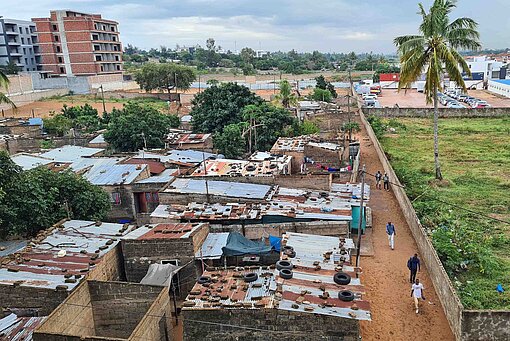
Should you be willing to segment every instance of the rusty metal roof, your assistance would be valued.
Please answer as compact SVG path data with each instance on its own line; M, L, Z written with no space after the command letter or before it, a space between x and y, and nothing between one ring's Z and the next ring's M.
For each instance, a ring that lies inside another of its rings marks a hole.
M34 287L55 289L60 285L65 285L69 291L76 287L80 280L101 261L102 257L117 245L119 237L124 236L128 231L128 225L108 223L98 223L90 221L72 220L66 222L62 225L46 231L47 235L34 240L25 248L16 254L3 258L0 268L0 284L7 285L16 285Z
M207 223L164 223L158 224L145 225L132 230L132 231L120 239L127 240L131 240L135 239L137 240L160 239L182 239L189 238L195 232L207 226Z
M206 142L206 140L211 138L211 134L200 134L186 133L172 132L167 135L167 139L168 143L172 145L187 144L197 144Z
M242 268L218 269L204 272L203 276L209 277L212 281L206 285L198 283L194 286L183 305L183 309L255 309L268 308L340 317L361 320L371 320L369 303L362 299L365 290L356 276L357 269L349 265L348 259L345 262L334 256L336 251L347 251L354 246L352 240L342 240L336 237L330 237L290 233L283 235L282 243L293 247L296 254L295 258L289 259L282 252L281 259L291 261L294 266L292 279L284 279L279 276L279 271L271 267L259 266ZM337 285L332 278L337 271L342 271L350 275L352 279L348 285ZM355 295L355 299L350 302L344 302L338 298L338 293L343 290L351 290ZM258 279L250 283L244 282L243 275L252 271L258 275Z
M11 314L6 317L0 320L0 340L21 341L31 341L34 330L45 321L47 317L19 317L14 314Z

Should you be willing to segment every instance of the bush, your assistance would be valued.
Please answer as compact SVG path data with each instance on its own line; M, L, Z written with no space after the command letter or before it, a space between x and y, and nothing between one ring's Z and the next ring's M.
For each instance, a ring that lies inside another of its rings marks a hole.
M381 118L373 115L370 115L367 119L371 126L377 138L379 139L383 138L387 128L385 124L383 122Z

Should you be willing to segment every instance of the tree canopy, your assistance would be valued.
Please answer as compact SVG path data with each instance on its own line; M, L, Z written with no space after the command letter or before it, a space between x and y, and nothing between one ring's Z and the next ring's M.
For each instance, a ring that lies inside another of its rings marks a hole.
M191 110L193 130L197 132L208 133L212 133L221 132L228 125L243 122L242 111L245 106L252 104L258 105L263 103L263 99L252 92L247 87L233 83L224 83L219 85L214 85L200 93L196 95L192 101L192 112Z
M0 155L0 237L11 235L34 236L39 230L47 228L58 221L69 216L73 219L94 220L103 220L110 210L110 196L99 187L93 185L82 177L70 171L57 173L41 166L32 170L24 171L12 161L7 153L2 151Z
M236 159L240 157L245 153L246 149L246 139L242 136L243 130L247 125L243 122L242 123L232 124L227 125L223 130L223 131L214 135L214 146L227 158Z
M425 71L426 75L424 91L427 103L434 102L434 154L436 179L441 180L442 176L439 159L438 124L438 103L437 92L442 89L442 81L445 69L451 80L466 91L466 87L462 75L461 70L467 74L472 74L465 60L456 49L480 50L479 34L477 30L478 24L471 18L463 17L450 21L449 15L456 6L457 0L435 0L428 13L422 4L419 4L419 14L423 18L419 28L420 35L413 35L401 36L393 39L400 55L401 67L399 89L408 88Z
M294 94L291 86L287 79L280 81L280 85L279 88L280 88L279 92L275 97L276 101L280 103L285 108L289 108L290 106L294 106L298 104L298 99L296 95Z
M179 118L175 115L167 115L160 112L154 108L130 102L125 105L123 109L114 109L109 116L109 121L106 132L104 134L105 141L109 143L114 150L122 152L137 151L145 146L148 148L162 148L170 128L177 128L180 124Z
M150 91L154 90L167 91L168 93L175 88L182 90L187 90L196 78L196 76L192 68L172 63L147 63L142 66L142 68L135 73L135 80L143 90Z

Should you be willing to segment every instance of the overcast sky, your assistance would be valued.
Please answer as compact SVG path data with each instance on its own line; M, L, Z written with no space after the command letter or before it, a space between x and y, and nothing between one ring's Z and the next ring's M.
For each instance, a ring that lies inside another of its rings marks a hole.
M249 46L256 49L287 51L294 48L299 51L348 52L394 52L392 40L395 36L415 33L420 19L416 13L418 1L411 0L184 0L27 0L23 1L8 1L9 5L2 8L0 14L7 18L24 19L49 16L49 9L69 9L90 13L99 13L108 19L120 22L121 40L125 46L129 43L145 49L162 45L174 48L176 44L191 46L197 44L205 45L205 40L209 37L215 38L216 44L231 50ZM485 48L504 48L510 46L510 0L459 0L458 7L453 16L470 16L479 22L482 43ZM423 0L427 8L433 0Z

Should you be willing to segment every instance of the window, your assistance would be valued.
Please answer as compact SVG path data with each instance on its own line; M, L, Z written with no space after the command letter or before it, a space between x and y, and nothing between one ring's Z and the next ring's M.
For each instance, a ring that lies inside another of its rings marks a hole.
M106 30L106 26L104 25L102 25L102 30L105 31Z
M117 205L121 205L121 197L120 193L116 192L112 192L114 193L111 193L111 200L112 204Z
M116 65L116 70L118 71L122 70L121 69L120 65Z
M98 26L96 22L94 25L95 30L98 30Z
M113 32L115 32L115 28L113 25L111 28L112 33Z
M58 63L63 63L63 61L62 57L58 57Z
M25 62L25 65L28 65L28 58L24 58Z
M52 26L52 30L55 31L57 31L57 25L53 24Z
M100 49L100 45L94 45L94 51L99 51Z
M28 35L30 33L28 27L26 27L25 30L26 34Z
M120 61L120 59L118 55L116 56L115 57L115 61Z
M33 52L33 48L30 47L29 49L29 53L32 54Z
M26 54L26 48L23 48L23 54Z
M19 27L19 33L22 34L23 32L22 31L22 27Z
M112 39L112 41L117 41L115 36L113 36Z
M95 61L102 61L102 57L100 55L96 55L95 57Z
M93 34L92 36L92 40L99 40L99 36L97 34Z
M171 259L169 260L161 260L160 263L163 264L169 264L177 266L179 265L179 260L177 259Z
M54 35L54 41L59 42L59 36L58 35Z
M31 38L27 38L27 44L29 44L30 46L31 42Z
M24 44L25 44L25 40L22 36L21 38L21 43Z
M56 46L56 52L59 53L61 52L61 47L60 46Z
M61 74L65 73L65 71L64 67L60 67L59 70L60 68L60 73L63 73Z
M115 45L114 44L113 49L114 51L118 51L118 47Z

